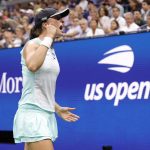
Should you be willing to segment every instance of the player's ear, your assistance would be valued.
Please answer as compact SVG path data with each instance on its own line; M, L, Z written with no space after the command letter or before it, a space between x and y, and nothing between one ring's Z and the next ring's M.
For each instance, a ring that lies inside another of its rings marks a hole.
M42 28L46 28L46 27L48 24L48 22L43 22L42 24Z

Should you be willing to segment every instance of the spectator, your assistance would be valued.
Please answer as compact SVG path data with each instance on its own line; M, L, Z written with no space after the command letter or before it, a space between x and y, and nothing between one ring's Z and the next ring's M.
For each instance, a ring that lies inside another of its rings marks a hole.
M91 30L88 26L88 21L85 19L81 19L80 21L80 25L82 32L80 36L81 38L86 37L88 37L89 33L90 31L91 33Z
M147 16L147 30L150 31L150 11Z
M150 11L150 0L145 0L142 2L142 6L141 13L145 22L147 20L147 16Z
M129 6L128 11L133 13L135 11L140 11L141 7L138 1L136 0L129 0Z
M11 15L11 19L12 19L18 23L21 24L21 20L22 18L25 14L24 15L25 11L24 9L16 10L16 8L13 12L12 17Z
M139 30L139 26L134 22L134 17L132 13L130 12L126 13L125 13L124 17L125 15L126 25L126 26L121 28L120 30L126 32L124 33L133 32L137 32Z
M5 22L7 24L10 26L11 26L12 29L13 27L13 31L19 23L12 19L8 18Z
M134 20L137 25L142 26L145 24L147 23L143 20L141 13L139 12L141 11L134 11Z
M27 9L25 13L25 17L26 15L28 17L28 21L31 25L33 23L34 19L34 11L30 9Z
M0 29L0 48L3 48L3 46L1 42L2 42L3 38L3 33L1 32L3 32L1 28Z
M79 19L78 18L74 18L72 24L72 25L69 30L68 30L66 34L64 34L65 37L68 38L66 37L71 38L79 38L81 36L81 32L82 32L81 28L79 24Z
M79 3L79 5L82 9L83 11L87 10L88 6L88 1L86 0L81 0Z
M116 0L108 0L109 4L110 5L108 9L109 13L109 16L112 17L112 8L114 7L118 7L120 11L120 15L123 16L124 12L124 10L123 6L119 5L121 4L118 4Z
M8 20L6 19L10 18L10 12L6 9L4 9L2 13L3 15L3 20Z
M111 26L108 31L108 34L119 34L119 30L120 28L119 24L117 20L112 20L111 22Z
M26 37L25 30L22 25L18 25L15 30L16 36L16 37L20 39L22 43L22 47L27 41L28 39L29 41L29 37L27 35Z
M60 0L56 1L57 4L56 9L59 10L63 10L63 8L67 7L67 4L65 0Z
M112 14L113 18L112 16L111 21L114 20L116 20L119 24L120 29L121 28L125 26L126 25L126 21L125 20L120 14L120 9L117 7L113 7L112 10Z
M94 8L90 10L88 18L88 22L89 22L93 19L94 19L99 22L99 15L97 9Z
M69 8L72 8L70 9L75 8L75 6L79 4L80 0L66 0L68 4Z
M75 12L79 13L78 14L78 18L81 19L83 18L83 12L84 12L81 6L77 5L75 7Z
M25 36L28 40L29 39L29 35L32 27L34 25L30 24L29 23L29 18L26 16L24 16L21 21L21 25L22 25L25 31Z
M88 10L89 12L93 10L96 10L97 8L92 0L89 0L88 3Z
M22 45L22 41L18 38L15 37L14 31L10 26L8 27L6 29L6 26L3 30L3 38L0 42L1 47L6 48L20 47Z
M40 2L38 1L34 3L34 12L37 12L35 11L42 8L42 7Z
M103 29L98 28L98 22L94 19L93 18L90 22L90 29L88 33L87 32L87 36L93 37L94 36L101 36L106 34L104 32Z
M150 11L147 15L147 20L145 25L141 26L141 28L140 29L144 31L147 30L145 31L150 31Z
M101 6L98 11L100 19L99 17L99 20L100 24L104 31L107 31L110 27L110 18L108 16L108 10L105 8L107 7Z
M70 28L71 28L73 20L76 18L78 18L78 12L77 12L72 9L71 11L70 9L70 12L68 16L68 18L62 18L64 19L62 20L67 19L67 21L65 20L66 21L64 25L65 31L66 33L69 29Z
M77 12L73 10L71 10L69 15L69 19L71 23L74 18L78 18L78 12Z
M65 22L63 30L66 34L67 39L70 38L86 37L91 33L93 37L97 33L97 29L103 30L107 34L113 34L119 31L118 27L120 27L122 31L128 32L137 31L138 26L146 28L148 27L148 13L150 12L150 0L128 0L130 1L124 0L52 0L54 1L48 0L39 0L34 2L26 3L19 3L10 7L9 8L8 3L4 3L6 4L0 12L0 28L6 21L16 33L16 35L23 43L29 38L29 34L31 29L33 25L33 21L35 14L42 10L44 8L48 6L52 6L60 10L66 7L71 7L70 9L71 11L69 16L63 18L64 23ZM124 8L126 12L130 11L134 14L134 18L126 16L125 19L123 16ZM77 23L79 22L84 22L85 25L88 19L89 27L93 27L93 31L86 25L88 27L82 27L83 25ZM2 39L4 36L4 32L0 32L0 40L3 44ZM133 20L131 24L129 20ZM95 31L94 26L97 26ZM15 37L15 33L13 33L14 38ZM87 20L85 20L82 18L86 18ZM83 21L77 21L81 19ZM8 2L6 1L3 0L3 2ZM119 26L116 24L119 23ZM98 5L94 5L97 3ZM99 9L97 6L99 5ZM143 24L147 23L146 25ZM97 24L98 21L98 26Z

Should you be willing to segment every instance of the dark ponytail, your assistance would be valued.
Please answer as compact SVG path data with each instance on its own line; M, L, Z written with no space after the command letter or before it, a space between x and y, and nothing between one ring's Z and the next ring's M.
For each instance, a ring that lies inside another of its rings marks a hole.
M38 25L40 26L33 26L30 32L30 39L33 39L39 36L42 32L42 25Z

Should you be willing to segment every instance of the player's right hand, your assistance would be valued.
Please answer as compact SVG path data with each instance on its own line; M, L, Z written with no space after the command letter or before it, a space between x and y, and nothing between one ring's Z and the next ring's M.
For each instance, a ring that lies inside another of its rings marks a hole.
M49 24L47 24L45 25L46 31L46 36L53 38L55 38L57 32L57 28L53 25Z

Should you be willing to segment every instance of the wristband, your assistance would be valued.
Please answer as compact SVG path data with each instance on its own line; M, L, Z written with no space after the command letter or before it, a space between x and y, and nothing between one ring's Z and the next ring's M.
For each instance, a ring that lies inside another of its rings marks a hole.
M40 44L41 45L42 45L48 48L48 50L51 46L53 42L53 39L50 37L44 37L44 38Z

